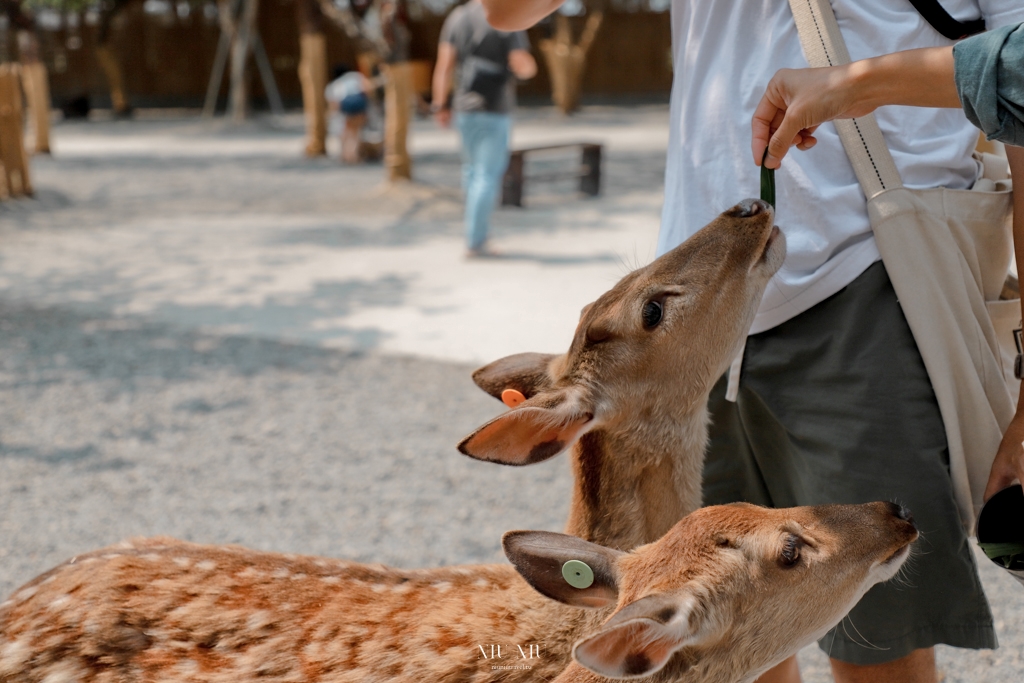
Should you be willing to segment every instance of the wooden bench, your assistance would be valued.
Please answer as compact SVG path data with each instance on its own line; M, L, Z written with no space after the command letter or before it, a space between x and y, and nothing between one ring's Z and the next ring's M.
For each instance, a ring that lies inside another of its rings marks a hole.
M531 183L575 178L579 178L579 192L589 196L597 196L600 192L602 145L597 143L568 143L517 149L511 151L509 164L503 180L502 205L523 207L524 184L528 178ZM525 171L526 155L574 148L580 149L580 165L570 170L526 176Z

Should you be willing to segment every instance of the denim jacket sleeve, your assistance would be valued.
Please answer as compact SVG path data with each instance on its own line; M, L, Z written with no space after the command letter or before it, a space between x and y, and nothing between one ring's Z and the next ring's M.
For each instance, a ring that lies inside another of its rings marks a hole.
M969 120L983 131L990 140L998 140L1011 145L1024 146L1024 24L1003 27L968 38L956 44L954 48L954 67L956 87L964 110Z

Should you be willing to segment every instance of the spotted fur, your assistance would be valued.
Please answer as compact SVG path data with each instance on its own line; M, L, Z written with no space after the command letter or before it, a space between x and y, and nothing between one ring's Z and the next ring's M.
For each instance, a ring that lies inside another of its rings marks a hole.
M525 681L553 679L569 663L572 644L608 615L553 603L530 588L509 565L473 566L414 571L157 538L138 540L74 558L30 582L0 606L0 683L109 683L163 681L210 683L247 680L320 682L427 681ZM478 372L477 379L492 395L511 385L529 398L510 412L486 424L460 446L468 455L514 464L543 459L569 447L575 476L567 533L623 551L656 540L700 503L700 474L706 437L706 399L749 326L766 283L783 261L784 242L772 239L771 211L746 203L727 212L678 248L628 276L584 311L568 354L556 357L534 354ZM642 326L640 311L651 296L666 298L663 323L651 330ZM529 661L490 658L490 646L539 648ZM547 436L568 424L574 427L565 439ZM535 432L521 417L538 414ZM484 456L476 452L478 442L488 446Z

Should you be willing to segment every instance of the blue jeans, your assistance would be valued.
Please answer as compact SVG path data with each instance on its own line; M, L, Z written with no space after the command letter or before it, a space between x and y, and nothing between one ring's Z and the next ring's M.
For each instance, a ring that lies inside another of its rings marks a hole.
M486 240L489 227L489 217L495 205L497 196L509 159L508 147L512 117L507 114L484 112L457 112L456 123L462 139L462 183L465 196L465 225L467 245L471 249L479 249Z

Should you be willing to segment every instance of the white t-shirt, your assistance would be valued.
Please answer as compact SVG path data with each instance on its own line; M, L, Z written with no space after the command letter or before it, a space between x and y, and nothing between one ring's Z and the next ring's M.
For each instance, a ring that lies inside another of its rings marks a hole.
M360 72L356 71L349 71L338 78L330 82L325 88L325 99L330 102L340 103L347 97L353 95L358 95L364 91L364 78Z
M665 194L658 253L670 250L741 199L759 195L760 169L752 162L750 120L767 83L778 69L807 67L788 0L672 0L672 30L675 71L672 92ZM784 264L767 289L750 333L765 331L806 310L842 289L880 257L869 224L865 199L833 125L823 124L816 134L819 143L810 151L791 150L777 173L777 223L787 237L788 253ZM970 188L981 169L971 156L979 134L959 109L935 109L889 106L876 110L876 117L906 186L913 188ZM861 59L912 48L951 45L919 15L908 0L831 0L852 59ZM940 0L944 8L960 22L985 16L988 29L1024 21L1024 0Z

